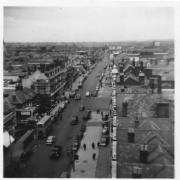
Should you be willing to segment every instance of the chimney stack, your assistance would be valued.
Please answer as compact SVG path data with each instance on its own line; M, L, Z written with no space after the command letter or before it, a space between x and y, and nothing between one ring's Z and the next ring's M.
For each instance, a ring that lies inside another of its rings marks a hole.
M120 73L120 83L123 84L124 84L124 73L122 73L124 72Z
M144 66L143 61L140 61L140 70L143 71L144 70Z
M142 178L142 168L134 166L133 169L132 174L132 178Z
M143 72L141 70L139 73L139 81L140 85L144 85L145 80L145 76Z
M134 143L135 141L135 135L134 128L129 128L128 131L128 143Z
M136 128L138 128L140 123L139 120L138 116L135 117L134 126Z
M122 115L123 117L127 117L127 116L128 103L127 102L123 102L122 107Z
M148 159L148 145L144 144L140 145L140 162L143 163L147 163Z

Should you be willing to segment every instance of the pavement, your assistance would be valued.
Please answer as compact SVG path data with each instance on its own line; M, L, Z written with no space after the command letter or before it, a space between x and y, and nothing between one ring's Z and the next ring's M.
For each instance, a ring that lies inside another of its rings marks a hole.
M75 169L71 171L71 178L95 178L96 166L99 153L99 148L97 148L97 144L100 140L102 128L101 124L98 122L102 122L102 118L101 115L94 112L93 112L91 116L92 116L91 121L90 119L87 125L87 129L81 142L80 148L77 154L79 155L79 160L76 160L75 163ZM96 155L96 159L94 161L92 157L93 153L97 154ZM92 143L94 142L95 144L95 149L92 148ZM86 150L83 149L83 144L86 144ZM93 122L93 127L92 125Z

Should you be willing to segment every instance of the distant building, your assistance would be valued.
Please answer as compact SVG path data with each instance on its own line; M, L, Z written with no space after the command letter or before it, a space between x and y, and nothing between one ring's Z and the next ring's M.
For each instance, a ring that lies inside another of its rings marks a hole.
M156 47L159 47L161 43L158 41L156 41L152 44Z

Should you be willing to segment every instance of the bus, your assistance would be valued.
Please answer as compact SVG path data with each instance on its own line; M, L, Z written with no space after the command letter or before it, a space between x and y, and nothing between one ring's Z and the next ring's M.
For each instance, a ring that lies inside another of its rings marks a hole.
M15 144L13 148L12 157L14 161L20 161L28 158L27 157L32 154L32 149L35 144L35 141L34 130L28 130Z
M51 130L52 129L52 125L53 121L52 122L52 117L48 115L45 115L37 124L37 134L39 139L41 139L46 138L48 134Z

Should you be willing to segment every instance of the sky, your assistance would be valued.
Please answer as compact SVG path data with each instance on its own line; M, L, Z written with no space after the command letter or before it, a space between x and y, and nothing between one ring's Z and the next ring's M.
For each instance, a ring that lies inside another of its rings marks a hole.
M102 41L129 41L157 40L174 39L174 13L172 7L4 7L4 41L7 42L69 42Z

